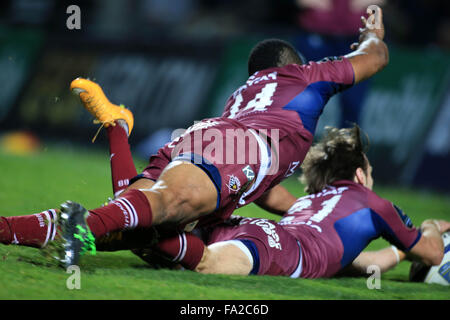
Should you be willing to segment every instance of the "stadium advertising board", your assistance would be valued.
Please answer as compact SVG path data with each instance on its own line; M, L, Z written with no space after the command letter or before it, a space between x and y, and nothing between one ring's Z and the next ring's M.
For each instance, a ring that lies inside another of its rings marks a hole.
M0 25L0 83L3 83L0 87L0 101L3 101L0 105L0 122L4 119L20 95L22 89L33 69L32 66L42 43L43 34L39 31L15 29L10 29Z
M214 54L206 58L190 53L189 48L182 52L170 44L162 48L149 48L144 45L137 48L129 44L122 45L84 41L74 44L73 41L56 40L49 38L39 57L39 61L25 88L9 112L8 117L16 128L37 130L42 134L52 134L56 133L74 138L92 137L96 130L87 111L80 107L79 99L72 95L69 89L70 82L77 77L86 77L100 83L109 99L115 103L122 104L131 108L137 120L132 140L142 138L163 127L186 128L196 120L202 118L205 96L209 91L216 72L215 62L217 58Z

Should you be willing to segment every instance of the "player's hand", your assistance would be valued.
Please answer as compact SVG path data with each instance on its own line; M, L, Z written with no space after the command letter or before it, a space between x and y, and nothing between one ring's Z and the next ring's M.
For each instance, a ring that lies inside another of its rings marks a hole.
M351 45L351 49L354 50L358 49L360 43L361 43L369 37L374 35L381 40L383 40L385 35L385 31L383 21L383 16L382 9L378 6L372 5L367 8L368 15L367 19L362 15L361 20L363 27L359 29L360 32L359 43L354 43Z
M437 225L439 226L439 230L441 233L441 234L446 232L449 231L450 231L450 222L443 220L435 220Z
M450 222L443 220L432 219L428 219L424 221L423 220L422 226L427 225L432 225L438 230L440 234L442 234L448 231L450 231Z

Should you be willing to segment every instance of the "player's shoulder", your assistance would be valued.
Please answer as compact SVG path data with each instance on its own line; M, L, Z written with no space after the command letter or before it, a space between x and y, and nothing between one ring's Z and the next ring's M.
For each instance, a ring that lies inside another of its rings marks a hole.
M333 186L342 188L345 187L347 188L349 192L346 192L352 199L361 202L363 206L370 208L375 211L384 212L391 209L394 205L388 200L383 198L368 188L358 183L352 181L342 180L333 183Z
M269 68L258 72L253 76L264 74L269 74L275 72L279 74L287 75L292 74L296 75L316 70L317 69L325 69L334 64L345 63L347 58L340 56L328 56L330 57L325 57L320 60L316 61L309 61L303 64L297 64L293 63L281 67L277 67Z
M391 201L387 199L383 198L375 193L374 191L368 190L368 201L371 208L374 211L378 214L384 216L392 215L396 216L398 215L405 225L409 227L413 226L411 219L403 211L399 206L395 204Z
M248 82L252 83L256 83L263 79L272 77L272 80L292 82L299 82L306 84L322 81L343 85L342 89L346 88L354 83L354 73L351 65L347 58L341 56L337 57L326 57L319 61L309 61L308 63L300 65L298 64L291 64L280 67L271 68L260 71L249 78Z
M375 192L365 187L367 196L368 204L374 211L379 212L384 212L392 210L393 206L394 206L392 202L380 196Z
M344 88L354 83L354 73L353 68L351 64L347 58L342 56L329 56L331 57L326 57L318 61L311 61L306 64L299 66L301 74L302 72L306 78L313 82L320 81L328 81L346 85Z
M314 68L318 68L325 69L342 65L349 63L348 59L343 56L328 56L316 61L310 61L300 66L302 68L309 69Z
M303 72L304 65L293 64L289 64L281 67L276 67L264 70L267 73L276 72L278 76L291 77L297 77L303 73L304 71Z
M292 64L286 65L282 67L273 68L265 70L266 72L275 71L279 78L289 79L295 81L299 80L305 82L309 82L313 78L317 77L317 76L325 71L326 67L320 66L321 62L310 61L310 62L301 65L297 64Z

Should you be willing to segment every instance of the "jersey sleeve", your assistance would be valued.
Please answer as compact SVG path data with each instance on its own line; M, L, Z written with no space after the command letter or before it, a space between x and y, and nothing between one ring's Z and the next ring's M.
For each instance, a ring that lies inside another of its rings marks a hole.
M309 83L325 82L330 84L336 90L332 93L335 93L342 91L348 88L354 84L354 71L350 61L344 57L328 57L316 62L309 62L305 67L305 80Z
M398 207L389 201L380 198L373 207L377 217L375 222L383 238L403 251L409 251L419 240L421 236L420 230L415 227L410 218Z
M289 68L295 73L295 77L299 80L299 86L303 87L302 91L289 102L283 109L296 111L299 115L304 126L310 133L314 135L318 120L326 104L332 96L352 86L354 82L354 75L353 68L349 60L343 56L338 58L328 58L318 62L310 62L305 65L290 65Z

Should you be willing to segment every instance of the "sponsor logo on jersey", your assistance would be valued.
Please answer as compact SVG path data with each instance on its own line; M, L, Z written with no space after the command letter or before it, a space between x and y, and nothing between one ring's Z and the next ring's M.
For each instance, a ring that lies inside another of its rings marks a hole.
M249 166L251 165L248 165L242 169L243 172L247 178L247 181L250 181L254 179L255 178L255 174L251 167Z
M233 192L237 192L240 190L241 184L240 180L235 176L233 175L228 175L229 177L229 181L227 185L228 189Z

